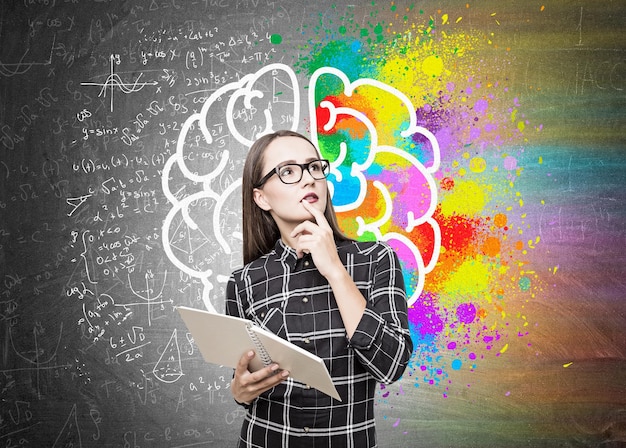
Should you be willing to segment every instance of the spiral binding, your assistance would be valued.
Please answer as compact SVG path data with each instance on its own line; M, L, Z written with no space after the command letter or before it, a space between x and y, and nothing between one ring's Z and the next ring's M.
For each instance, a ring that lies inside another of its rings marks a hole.
M250 338L257 349L257 354L263 362L264 366L268 366L272 364L272 360L269 354L263 344L259 339L256 333L252 328L252 324L247 324L246 327L247 332Z

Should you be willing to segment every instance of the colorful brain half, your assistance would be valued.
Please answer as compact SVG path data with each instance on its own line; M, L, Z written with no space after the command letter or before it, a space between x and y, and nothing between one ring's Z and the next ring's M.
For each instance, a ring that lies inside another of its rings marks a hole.
M530 254L540 240L526 220L534 205L526 203L517 183L529 159L525 151L529 130L541 131L541 126L531 127L521 111L521 105L507 84L504 58L494 58L493 37L463 27L463 19L439 10L430 15L408 7L405 16L393 2L387 11L372 2L369 20L356 20L347 12L321 17L319 26L304 31L313 34L295 65L311 77L309 100L311 130L324 156L332 161L333 172L330 178L342 228L355 239L387 239L400 255L409 294L409 319L416 348L409 373L417 384L444 385L446 397L453 371L473 372L490 356L500 357L527 332L528 324L523 306L542 289L542 282L531 266ZM390 21L375 16L384 14Z
M410 305L417 301L423 289L426 274L432 270L438 257L440 245L439 227L433 216L437 202L437 188L433 173L439 169L439 148L436 138L428 129L417 125L414 107L403 93L381 82L371 79L361 79L351 82L343 72L330 66L316 70L311 79L309 102L314 141L324 156L331 161L331 183L333 191L333 203L339 214L340 224L349 236L358 239L375 239L387 241L397 252L401 258Z

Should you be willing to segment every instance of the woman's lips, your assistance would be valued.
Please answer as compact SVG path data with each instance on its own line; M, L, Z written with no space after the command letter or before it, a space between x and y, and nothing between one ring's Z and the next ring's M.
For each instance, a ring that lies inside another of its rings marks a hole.
M313 193L309 193L311 194L308 194L302 198L302 201L306 201L310 203L316 202L319 199L317 195Z

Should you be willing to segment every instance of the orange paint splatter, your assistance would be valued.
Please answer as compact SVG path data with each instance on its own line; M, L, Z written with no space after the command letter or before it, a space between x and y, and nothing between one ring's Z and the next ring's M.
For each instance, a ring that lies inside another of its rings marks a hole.
M487 237L481 248L483 253L488 256L493 257L497 256L500 252L501 246L500 240L495 237Z
M507 216L504 214L496 214L494 218L494 223L498 228L502 228L506 226L507 224Z

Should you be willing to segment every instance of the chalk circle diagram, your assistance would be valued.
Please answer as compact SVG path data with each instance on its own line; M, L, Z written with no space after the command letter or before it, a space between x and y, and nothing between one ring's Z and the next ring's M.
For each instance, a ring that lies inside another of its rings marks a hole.
M329 186L340 220L351 220L357 229L355 237L368 236L387 242L398 252L407 286L409 304L414 303L422 292L426 275L434 269L440 250L441 238L439 226L433 217L437 202L437 189L433 174L439 169L440 153L438 142L430 131L417 125L416 110L407 96L388 85L373 79L361 79L351 82L343 72L331 67L321 67L313 74L310 81L308 101L312 141L331 162ZM162 174L162 189L172 206L162 226L162 240L167 257L182 272L202 282L202 301L208 310L216 311L215 305L224 297L212 297L212 291L228 279L232 266L225 266L224 259L235 256L239 259L241 249L240 212L230 206L241 202L241 177L233 177L233 164L242 162L232 158L228 142L236 141L247 150L258 137L283 128L278 110L271 105L287 91L292 117L289 129L296 131L299 123L300 98L297 78L292 69L285 64L271 64L234 82L224 85L209 96L200 111L189 116L182 126L177 140L176 151L166 162ZM405 118L399 132L393 138L385 137L383 143L375 120L356 106L364 99L353 101L358 91L378 91L378 96L401 104ZM327 136L340 132L347 119L361 126L369 142L365 151L346 133L332 140L335 147L329 147ZM405 149L403 142L393 146L393 140L418 139L424 142L429 154L424 161ZM421 252L415 235L425 229L431 236L432 245ZM323 90L330 86L342 85L341 95Z

